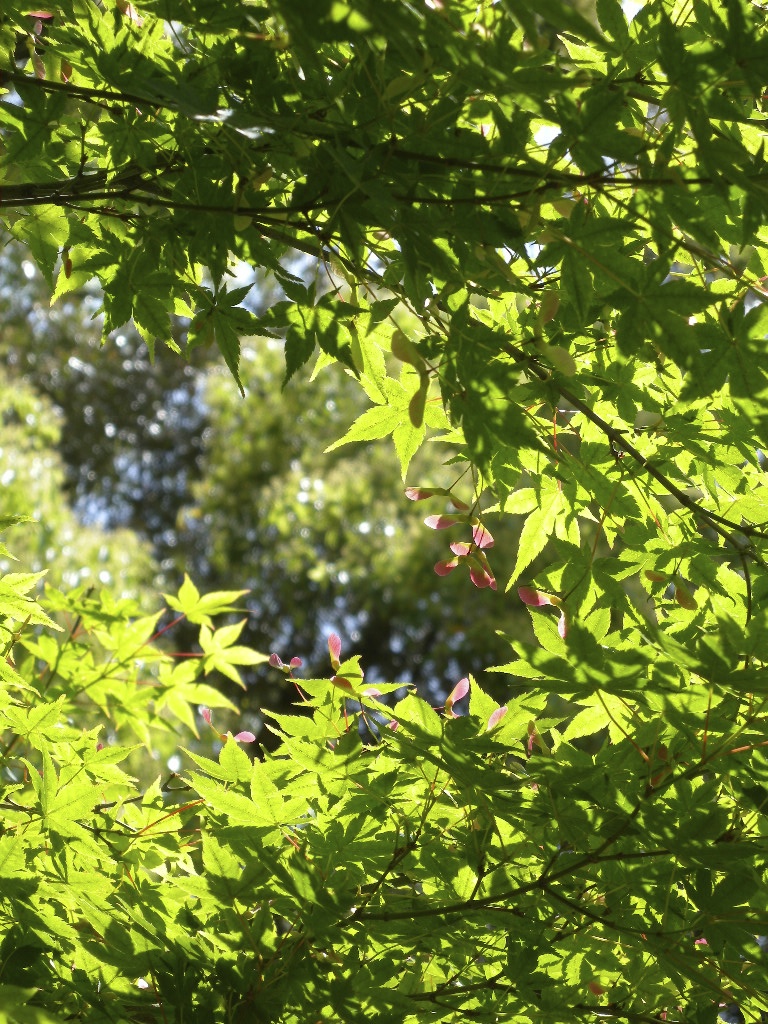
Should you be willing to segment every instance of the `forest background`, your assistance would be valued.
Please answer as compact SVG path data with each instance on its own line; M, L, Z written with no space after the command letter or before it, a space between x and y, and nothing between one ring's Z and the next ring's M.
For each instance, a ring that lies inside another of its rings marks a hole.
M50 306L50 289L24 249L8 238L0 261L4 372L0 513L31 515L39 524L21 534L13 552L30 572L48 567L48 580L57 585L108 584L153 606L162 590L177 589L187 572L202 590L247 589L248 620L242 638L258 650L280 650L301 657L311 677L327 659L326 634L338 631L360 652L370 678L410 681L437 704L450 682L502 659L508 646L494 634L517 617L521 636L531 632L524 610L503 605L493 591L468 591L456 577L437 589L432 568L444 549L440 538L427 533L406 497L395 452L370 442L323 453L366 408L366 398L340 367L327 370L310 384L310 367L283 389L284 363L281 346L264 339L243 340L243 374L248 393L243 399L211 351L199 350L186 365L161 348L153 365L141 337L128 325L102 349L98 291L73 295L65 304ZM260 706L277 710L292 699L271 670L246 669L246 692L222 678L219 683L241 708L251 729L261 730ZM424 450L413 471L435 481L449 481L439 451ZM266 278L254 285L247 301L258 310L273 287ZM323 282L324 270L305 259L295 269Z

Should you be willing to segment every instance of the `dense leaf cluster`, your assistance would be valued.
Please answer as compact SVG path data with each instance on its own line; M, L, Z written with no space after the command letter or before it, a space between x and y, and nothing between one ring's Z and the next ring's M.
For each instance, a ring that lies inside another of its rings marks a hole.
M51 591L42 605L29 598L35 579L16 573L0 582L0 610L5 618L2 708L4 774L0 868L3 883L0 997L8 1021L190 1021L423 1020L653 1019L664 1008L668 1019L712 1021L718 1000L740 998L757 1013L763 1005L764 969L755 935L765 924L760 815L768 768L763 754L744 755L762 742L758 725L733 726L737 696L680 690L674 661L654 665L656 686L603 688L558 732L567 715L547 712L547 686L499 706L471 679L457 685L441 715L413 693L389 707L380 700L396 686L365 687L356 657L342 662L338 637L330 637L332 678L295 681L303 714L270 716L281 743L276 753L251 761L240 745L252 734L218 735L209 706L196 721L189 705L226 703L203 678L215 668L229 675L263 657L236 645L241 625L214 628L211 616L231 610L241 593L200 595L188 581L167 603L200 629L201 657L179 659L158 650L157 617L138 617L135 604ZM173 722L212 729L221 751L215 759L187 750L191 770L141 787L121 766ZM605 727L610 739L594 757L571 741ZM685 726L697 717L707 718L707 749ZM292 680L295 669L271 659ZM68 623L58 631L49 613Z
M217 4L214 0L149 0L140 7L62 0L52 18L9 12L2 28L1 205L61 296L96 277L103 288L106 335L132 319L151 349L158 338L180 351L216 344L240 386L240 336L284 338L288 379L320 349L317 368L338 361L360 382L371 403L340 442L392 437L404 477L420 444L437 435L456 465L455 484L415 481L407 494L430 504L427 526L453 530L438 575L467 566L468 582L530 607L537 646L510 637L509 699L499 707L474 680L458 686L441 717L413 692L392 706L382 700L397 684L365 689L358 663L331 647L333 678L299 682L304 714L275 717L281 747L253 763L229 736L215 761L194 752L180 801L97 767L120 753L79 728L79 694L86 694L144 741L164 706L193 726L189 704L202 700L195 673L261 657L236 645L239 627L205 620L234 595L204 601L188 583L173 602L199 620L202 654L141 689L136 651L152 628L115 607L102 622L77 609L128 688L53 640L45 613L24 597L34 580L7 580L8 647L29 652L5 673L5 939L2 962L29 947L22 984L3 995L20 1021L44 1012L81 1020L541 1020L606 1019L711 1022L718 1012L757 1020L768 1008L758 937L766 933L766 510L764 474L766 370L765 10L745 0L649 0L629 22L618 0L597 0L594 20L565 3L370 0ZM248 286L229 287L235 259L267 269L281 290L260 314L244 306ZM493 518L526 517L510 579L495 580ZM301 251L325 264L327 291L287 270L286 257ZM182 338L171 335L170 316L185 318ZM468 691L468 714L453 714Z

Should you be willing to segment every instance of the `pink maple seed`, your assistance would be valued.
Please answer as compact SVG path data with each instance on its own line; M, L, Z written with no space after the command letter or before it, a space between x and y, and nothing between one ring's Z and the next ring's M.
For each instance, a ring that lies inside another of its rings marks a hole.
M467 503L457 498L453 494L449 494L449 499L451 503L457 510L462 511L469 511L470 507Z
M446 495L450 492L443 488L409 487L405 489L405 496L412 501L419 501L427 499L437 495Z
M452 542L449 546L454 555L461 557L467 556L472 549L472 545L467 542Z
M333 685L347 693L354 694L354 689L349 680L344 677L334 675L330 681Z
M685 587L679 583L675 583L674 598L680 606L688 610L694 610L698 608L698 604L693 594Z
M468 522L468 516L461 514L459 515L432 515L425 518L424 522L429 528L437 530L446 529L458 524Z
M338 634L332 633L328 638L328 645L331 663L335 671L338 668L340 663L341 647L341 640Z
M501 706L494 711L490 716L486 727L486 731L490 731L496 727L501 722L508 712L508 708L505 706Z
M527 587L520 587L518 590L518 595L525 605L536 607L540 607L556 603L551 596L533 588Z
M293 657L290 661L289 666L292 670L293 669L301 667L303 663L301 658L297 657Z
M234 740L238 742L251 743L255 742L256 738L254 734L249 731L242 731L234 736Z
M269 658L268 662L270 666L279 669L285 667L280 657L276 653L272 653Z
M445 712L455 718L459 717L453 710L454 703L466 696L470 688L469 680L465 677L458 682L453 689L446 700L445 705Z
M568 624L565 612L563 611L560 616L558 623L558 632L561 638L565 640L567 635L568 629Z
M212 726L212 715L211 710L207 707L200 707L200 713L205 722L210 726Z
M138 27L143 27L144 19L139 16L131 3L127 2L127 0L117 0L117 7L121 14L126 17Z
M486 570L490 572L489 562L485 553L482 549L475 547L472 550L472 555Z
M495 579L489 571L473 559L470 559L470 578L474 585L479 588L484 588L489 587L495 591L497 588L497 584Z
M458 566L459 562L458 558L452 558L454 559L440 561L434 565L434 572L440 576L446 576L449 574Z
M474 544L479 548L483 549L492 547L495 544L494 539L490 533L481 523L473 527L472 535Z

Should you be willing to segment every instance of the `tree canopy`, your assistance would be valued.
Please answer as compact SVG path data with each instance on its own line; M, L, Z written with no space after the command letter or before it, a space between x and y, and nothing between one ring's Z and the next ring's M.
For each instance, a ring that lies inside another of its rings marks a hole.
M741 1023L768 1013L762 950L766 929L766 592L766 332L765 9L745 0L648 0L630 20L618 0L597 0L593 17L560 0L424 0L218 2L214 0L66 1L30 14L15 0L0 26L0 204L14 237L28 245L59 299L97 279L105 340L131 320L156 356L162 343L180 358L216 346L242 391L241 337L283 342L287 393L310 360L316 375L337 364L361 386L369 404L328 448L391 437L414 513L447 540L429 583L495 592L503 608L529 607L536 644L508 632L502 703L476 677L453 681L441 715L414 691L393 703L399 680L366 685L359 659L330 635L328 679L304 679L285 650L269 660L299 692L300 713L270 718L281 746L250 759L239 745L253 737L217 735L209 707L228 704L203 678L215 668L230 678L267 657L239 643L241 622L213 623L238 606L238 590L202 596L190 579L166 601L198 629L200 657L175 659L157 649L156 621L107 596L56 594L34 602L32 575L7 575L0 598L6 633L0 876L7 882L0 957L0 994L13 1020L520 1021L620 1020ZM116 763L175 721L194 731L198 704L221 746L215 759L190 751L183 777L138 790ZM445 451L449 480L412 477L424 442ZM267 273L275 286L264 308L249 307L247 266ZM498 522L525 518L505 574ZM99 747L87 703L110 721L110 746ZM326 277L301 274L297 253L319 262ZM70 626L57 642L53 614Z

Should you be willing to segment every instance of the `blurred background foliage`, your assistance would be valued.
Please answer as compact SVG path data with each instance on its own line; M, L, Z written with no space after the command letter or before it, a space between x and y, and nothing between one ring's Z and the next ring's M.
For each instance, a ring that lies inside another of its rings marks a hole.
M66 498L68 467L63 458L64 433L68 426L60 409L28 381L18 377L8 365L0 367L0 515L22 514L36 520L16 528L11 534L10 549L19 564L7 558L0 559L0 571L39 571L47 567L49 581L70 588L79 585L114 586L125 596L135 596L145 601L152 600L150 586L157 570L151 543L136 531L124 528L107 529L96 523L85 524Z
M139 337L128 328L101 347L97 293L78 293L51 308L46 284L17 243L6 243L0 252L0 301L3 396L0 400L0 512L33 514L40 525L16 529L8 541L25 569L48 567L53 584L115 583L118 594L141 596L147 610L157 606L157 592L177 590L186 571L201 590L248 588L248 623L242 639L258 650L303 658L303 675L328 675L327 634L339 631L347 653L360 653L369 679L411 682L438 704L461 676L507 659L508 645L494 632L527 633L529 619L514 594L502 592L514 555L514 528L488 520L497 545L490 553L500 591L476 590L462 570L440 580L433 572L434 562L449 556L448 541L465 538L460 528L436 533L423 526L423 516L444 510L439 499L415 505L406 499L394 450L389 443L355 444L324 454L368 404L362 391L337 365L321 371L314 382L298 374L283 392L284 363L280 344L262 339L243 340L243 378L248 393L241 399L229 373L202 348L188 353L186 363L160 346L153 366ZM244 694L223 678L215 681L240 706L251 727L260 728L260 708L280 709L294 699L294 691L275 670L260 668L247 674ZM419 452L408 474L408 484L450 486L463 467L442 465L456 451L431 444ZM193 633L176 628L171 642L178 651L192 644ZM468 476L455 493L470 501L472 489ZM261 282L253 290L254 309L269 283ZM178 324L178 343L185 347L184 323ZM490 675L485 685L508 687Z

